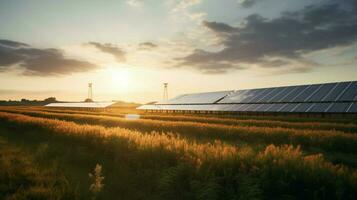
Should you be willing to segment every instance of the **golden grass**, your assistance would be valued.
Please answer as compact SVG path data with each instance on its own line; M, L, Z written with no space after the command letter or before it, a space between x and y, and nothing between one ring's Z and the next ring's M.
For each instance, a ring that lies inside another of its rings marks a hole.
M317 130L336 130L345 132L356 133L357 131L357 124L349 123L323 122L313 122L309 121L305 122L294 122L273 120L274 118L270 120L266 118L259 119L242 118L244 119L237 118L215 117L194 116L188 115L154 115L145 113L140 116L143 119L147 119L163 121L175 121L194 122L214 124L232 125L247 126L270 127L277 127L298 129ZM68 110L60 110L51 108L39 107L32 108L26 108L26 110L51 112L56 113L77 114L96 115L118 117L125 118L125 114L120 113L116 113L104 111L100 111L96 112L92 111Z
M307 196L321 198L327 195L333 198L354 199L357 189L357 172L340 165L334 165L324 160L323 155L316 155L304 156L299 148L288 145L279 146L269 145L262 151L256 151L249 147L240 148L218 141L211 143L199 143L171 134L153 132L147 134L137 131L120 128L108 128L96 125L82 125L71 122L10 113L0 112L0 123L12 124L16 127L26 129L41 130L74 139L79 138L93 148L100 147L110 152L114 144L110 142L115 138L120 138L128 142L120 145L127 145L140 151L149 151L153 152L151 156L160 156L161 152L170 152L181 163L185 163L195 167L192 169L179 166L166 172L164 181L165 197L170 198L181 193L174 189L189 184L185 182L181 182L176 178L183 176L197 181L201 180L204 188L198 190L207 196L212 196L212 192L226 196L229 189L225 187L225 183L234 181L228 186L240 187L240 193L245 193L249 190L261 190L265 197L280 198L289 194L296 197L302 198ZM233 180L242 176L254 182L253 186L248 180L248 186L243 187L240 183ZM221 186L209 191L204 189L211 185L205 185L207 181ZM305 189L301 192L298 188L303 185ZM196 184L190 191L197 188ZM254 134L250 131L249 135Z
M128 120L121 118L105 116L100 116L77 114L54 113L37 111L29 111L9 110L6 112L12 112L25 114L39 117L54 118L78 122L82 123L97 124L111 127L116 126L147 132L153 131L164 132L171 132L178 133L186 138L207 139L213 140L215 139L233 143L239 141L258 143L289 144L301 145L305 147L318 147L325 150L332 151L336 151L352 153L357 153L357 134L348 133L332 130L303 130L287 128L282 128L246 126L233 126L218 124L212 124L192 122L180 122L151 120L147 119L133 120Z

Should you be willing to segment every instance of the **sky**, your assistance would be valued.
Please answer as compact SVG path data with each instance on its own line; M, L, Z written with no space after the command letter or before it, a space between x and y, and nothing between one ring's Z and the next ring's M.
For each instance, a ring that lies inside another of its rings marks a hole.
M163 100L163 83L168 82L169 98L187 93L256 88L357 80L357 1L353 0L179 0L75 0L0 0L0 99L6 100L31 99L43 99L52 96L65 101L83 101L87 96L87 86L89 82L93 83L94 100L101 101L119 100L142 103Z

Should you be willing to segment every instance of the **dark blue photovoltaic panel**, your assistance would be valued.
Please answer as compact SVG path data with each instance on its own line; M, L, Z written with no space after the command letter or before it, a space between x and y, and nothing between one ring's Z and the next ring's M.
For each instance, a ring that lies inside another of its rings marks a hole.
M198 93L181 95L172 99L171 99L168 101L156 103L159 104L184 104L208 104L213 103L224 97L233 91L218 91L220 92L216 92Z
M288 96L282 97L284 98L279 101L281 102L288 102L292 101L295 97L299 95L302 91L306 89L309 85L306 85L302 86L297 86L294 88L291 89L294 90L287 95Z
M353 101L357 94L357 82L355 82L351 84L346 90L343 94L337 101Z
M274 104L265 111L268 112L279 112L280 109L284 106L286 105L284 104L283 104L277 103L279 104Z
M285 99L289 97L288 96L296 90L299 86L290 86L281 94L279 94L280 98L278 101L279 102L283 102L283 100L287 100Z
M258 104L249 104L249 106L243 111L253 111L260 105Z
M247 104L237 104L231 109L234 111L242 111L243 109L246 105Z
M258 95L261 90L262 89L251 89L253 90L249 90L245 95L245 98L241 100L241 103L249 103L251 100L252 99L256 97L256 95Z
M352 104L349 108L347 112L350 113L357 113L357 102L356 102L352 103Z
M248 109L250 105L251 104L240 104L242 105L239 110L240 111L244 111Z
M337 97L341 94L350 83L351 82L341 82L331 91L330 92L323 100L324 101L336 101Z
M282 87L279 92L274 95L276 96L274 96L268 100L270 101L268 102L279 102L279 100L283 98L288 92L289 90L290 92L291 87Z
M260 91L256 94L258 95L254 95L256 96L249 101L253 103L254 103L256 102L267 94L270 90L265 88L264 89L260 89Z
M259 112L263 112L269 109L273 104L260 104L262 105L258 107L255 111Z
M285 104L285 106L279 111L282 112L291 112L295 109L294 108L298 106L298 103L289 103Z
M248 104L240 104L242 105L239 110L239 111L243 111L247 109L250 105Z
M299 103L297 107L294 107L296 108L292 111L295 112L305 112L314 104L312 103Z
M310 102L317 102L322 101L322 99L338 84L336 83L327 83L329 84L324 84L319 88L317 92L310 97L307 101Z
M326 111L332 103L314 103L313 106L306 112L318 112L316 113L326 112Z
M204 111L227 111L250 112L286 112L303 113L307 112L316 113L357 113L357 81L352 82L345 82L309 85L282 87L245 90L199 93L182 95L165 102L161 102L154 104L143 105L137 108L145 110L171 110Z
M270 99L279 92L281 91L281 88L271 88L271 91L257 102L264 102L262 103L266 102L269 102L269 98Z
M332 112L339 113L346 112L349 107L351 103L333 103L333 105L329 108L327 112Z
M219 101L219 103L239 103L244 99L247 97L246 94L247 92L248 94L249 90L240 90L235 92L234 92L228 95L224 98Z
M321 85L320 84L318 85L310 85L310 87L309 87L302 92L295 98L291 101L289 102L304 102L308 99L307 98L314 94Z

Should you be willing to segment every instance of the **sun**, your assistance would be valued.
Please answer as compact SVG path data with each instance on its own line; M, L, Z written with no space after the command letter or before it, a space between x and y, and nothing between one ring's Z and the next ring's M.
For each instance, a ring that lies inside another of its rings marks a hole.
M108 76L107 76L113 89L122 91L126 91L130 90L130 88L132 81L132 74L130 70L126 68L123 68L119 69L109 69L107 72Z

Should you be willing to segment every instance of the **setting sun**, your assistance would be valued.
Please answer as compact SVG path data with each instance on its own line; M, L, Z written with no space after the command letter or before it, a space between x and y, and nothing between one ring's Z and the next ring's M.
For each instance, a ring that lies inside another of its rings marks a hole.
M110 87L115 90L125 91L129 91L131 89L132 79L132 74L130 70L126 68L121 68L117 69L110 69L106 71L106 74L110 83ZM109 78L110 76L110 80Z

